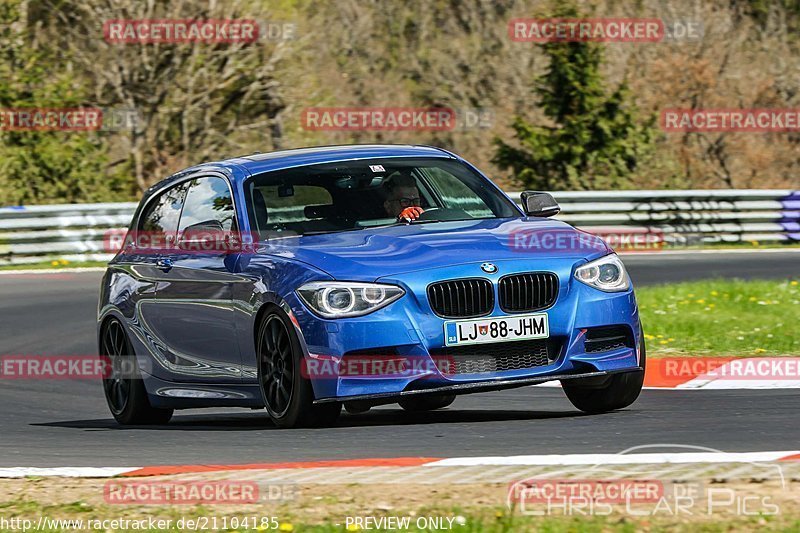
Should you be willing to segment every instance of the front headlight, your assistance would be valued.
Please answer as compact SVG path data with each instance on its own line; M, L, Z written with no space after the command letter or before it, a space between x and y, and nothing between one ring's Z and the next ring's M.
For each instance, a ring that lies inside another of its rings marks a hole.
M616 254L611 254L586 264L576 269L575 276L576 279L588 285L603 291L610 292L618 292L630 289L630 279L622 262Z
M326 281L308 283L302 286L296 291L305 304L309 306L316 313L325 318L335 318L352 317L364 315L386 306L401 297L405 293L402 288L391 285L371 283Z

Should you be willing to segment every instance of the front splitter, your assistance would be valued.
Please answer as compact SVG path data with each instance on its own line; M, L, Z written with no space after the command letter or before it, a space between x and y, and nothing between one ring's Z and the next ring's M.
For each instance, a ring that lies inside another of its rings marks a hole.
M444 394L466 394L504 390L545 383L550 381L602 377L622 373L642 371L641 367L609 371L599 371L584 373L540 376L488 382L481 382L461 383L431 388L407 390L399 392L368 394L315 399L314 404L338 402L376 401L405 398L411 396L420 396Z

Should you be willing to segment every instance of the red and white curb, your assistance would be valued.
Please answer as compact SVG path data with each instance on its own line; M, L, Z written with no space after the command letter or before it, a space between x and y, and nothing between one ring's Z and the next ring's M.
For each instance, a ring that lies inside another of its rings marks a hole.
M800 389L800 357L760 357L754 358L732 357L686 357L648 358L644 384L645 389L666 390L711 390ZM560 381L551 381L536 385L542 387L561 387Z
M226 471L271 470L323 468L372 467L407 467L420 466L440 460L435 458L415 457L405 457L403 458L381 458L269 463L259 463L232 465L186 465L135 467L21 467L0 468L0 478L41 477L50 477L54 476L71 477L100 478L121 476L130 477L155 476Z
M568 454L439 458L413 457L294 462L278 463L259 463L235 465L186 465L139 467L22 467L0 468L0 478L50 477L97 478L162 476L167 475L270 471L294 471L307 470L316 472L354 470L361 472L368 470L399 471L421 467L432 474L432 468L444 469L470 467L518 467L644 465L717 464L793 462L800 462L800 450L793 451L729 452L692 452L613 454Z
M778 388L791 389L800 388L800 357L764 357L752 358L730 357L674 357L672 358L655 358L647 360L647 368L644 385L648 387L689 390L710 389L722 390L741 389L774 389Z

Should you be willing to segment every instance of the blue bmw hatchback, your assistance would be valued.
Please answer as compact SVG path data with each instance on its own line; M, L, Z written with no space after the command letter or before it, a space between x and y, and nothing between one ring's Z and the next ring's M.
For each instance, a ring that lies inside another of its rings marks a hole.
M289 150L198 165L175 174L146 191L120 251L110 263L102 283L98 317L99 350L111 368L102 383L114 419L123 424L166 424L176 409L227 406L265 408L279 428L334 424L343 407L355 414L376 405L394 403L414 412L447 407L457 395L512 388L559 379L568 398L580 410L597 414L633 404L642 389L645 364L644 341L633 289L622 262L602 240L551 218L560 209L548 193L524 192L521 209L475 167L447 150L424 146L362 145Z

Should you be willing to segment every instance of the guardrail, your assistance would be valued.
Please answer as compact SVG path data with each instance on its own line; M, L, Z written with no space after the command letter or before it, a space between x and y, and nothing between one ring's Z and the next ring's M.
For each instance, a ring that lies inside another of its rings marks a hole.
M731 243L751 241L800 242L800 191L786 190L741 190L610 191L554 192L562 208L559 218L585 230L604 236L614 245L625 247L626 239L658 245L673 246L724 242ZM108 252L108 230L127 227L136 207L136 203L104 203L9 207L0 208L0 264L35 262L59 258L75 261L106 261L114 255ZM509 194L519 203L519 192Z
M617 236L623 239L627 236L648 235L669 245L685 245L757 241L774 242L800 242L800 191L771 189L739 189L735 190L682 190L586 191L553 193L563 209L560 218L575 226L600 235ZM510 193L511 197L519 203L519 193Z

